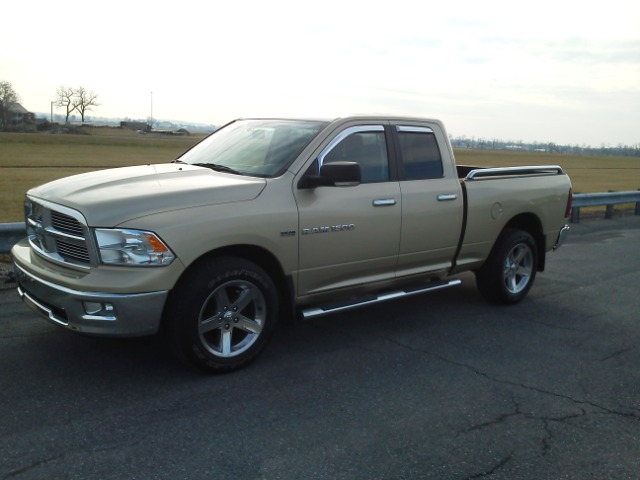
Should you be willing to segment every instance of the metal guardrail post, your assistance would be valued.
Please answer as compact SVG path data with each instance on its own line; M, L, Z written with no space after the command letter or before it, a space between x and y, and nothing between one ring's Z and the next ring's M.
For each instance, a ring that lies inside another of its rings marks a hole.
M606 219L610 219L613 218L614 214L614 205L612 204L607 204L606 206L604 218ZM612 190L608 190L609 193L613 193L614 191Z
M572 207L571 212L570 223L579 223L580 221L580 207Z
M581 195L577 192L574 192L573 195L572 205L571 210L570 223L579 223L580 221L580 207L576 205L575 199L577 195Z

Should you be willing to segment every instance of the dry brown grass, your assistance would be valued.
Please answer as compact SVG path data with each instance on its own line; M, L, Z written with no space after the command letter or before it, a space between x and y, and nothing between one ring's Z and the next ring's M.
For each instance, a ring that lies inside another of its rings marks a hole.
M23 209L22 205L24 194L29 188L57 179L76 174L108 168L153 163L163 163L172 160L202 138L202 136L189 136L181 137L144 135L124 129L96 129L91 135L21 134L0 133L0 223L23 221Z
M171 161L203 137L199 136L180 137L143 135L126 129L108 128L90 129L86 135L20 134L0 133L0 223L23 221L22 203L25 192L31 187L70 175L107 168L152 163L161 163ZM458 164L485 166L507 166L549 164L558 164L570 175L575 192L591 192L613 190L634 190L640 188L640 158L597 157L526 152L471 150L455 150Z
M622 191L627 190L635 190L640 188L640 158L624 157L599 157L572 155L550 154L539 152L520 152L498 151L468 150L456 150L456 159L459 164L502 167L507 166L540 165L560 165L570 177L573 185L574 192L600 192L610 190Z

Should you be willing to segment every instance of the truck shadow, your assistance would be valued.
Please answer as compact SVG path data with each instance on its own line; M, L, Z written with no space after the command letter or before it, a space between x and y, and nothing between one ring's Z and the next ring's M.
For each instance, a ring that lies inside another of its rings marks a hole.
M485 325L495 329L498 322L513 321L536 304L529 299L514 307L496 307L485 302L478 293L471 277L466 277L461 286L433 294L419 295L306 321L280 326L262 354L244 369L226 375L209 375L185 366L172 357L161 336L130 339L109 339L83 336L64 331L45 323L36 324L30 329L35 333L21 340L21 348L16 359L23 373L19 382L37 382L39 378L47 378L49 382L67 383L71 378L73 388L113 388L120 390L125 387L141 392L147 387L156 388L160 384L168 387L191 382L222 385L231 385L251 379L278 381L307 370L321 374L324 366L332 371L341 364L358 365L381 362L403 363L405 353L397 345L422 348L446 349L447 342L464 341L465 337Z
M358 332L367 332L373 336L384 336L400 326L405 332L412 331L423 334L450 316L448 312L452 304L469 312L483 304L473 286L465 285L435 294L420 295L319 318L309 321L297 321L279 326L265 351L244 371L253 371L268 368L277 368L279 362L288 362L290 355L301 357L295 361L303 361L306 355L312 356L323 351L343 348L353 341L349 339ZM86 336L65 331L33 317L33 324L29 329L30 333L21 342L23 346L19 354L22 365L37 369L40 375L56 375L57 371L76 378L84 375L106 377L135 377L148 379L187 378L216 378L182 365L169 352L161 336L126 339L114 339ZM32 321L30 312L24 314Z

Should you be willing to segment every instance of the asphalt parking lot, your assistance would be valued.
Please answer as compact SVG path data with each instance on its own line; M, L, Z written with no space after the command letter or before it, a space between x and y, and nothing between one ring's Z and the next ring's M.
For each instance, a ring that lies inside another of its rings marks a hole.
M203 479L637 479L640 475L640 216L609 220L591 220L575 225L566 245L548 257L548 270L539 275L527 300L513 307L496 307L483 302L470 275L464 275L462 287L310 321L278 333L261 357L246 369L228 375L206 376L177 365L155 339L113 340L81 337L48 324L21 304L14 290L0 290L0 479Z

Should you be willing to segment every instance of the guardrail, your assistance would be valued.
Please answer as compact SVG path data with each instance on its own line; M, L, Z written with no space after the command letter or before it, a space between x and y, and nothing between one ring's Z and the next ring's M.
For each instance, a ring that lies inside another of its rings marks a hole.
M18 223L0 223L0 253L8 253L14 244L26 236L26 228L25 223L22 222Z
M580 219L580 207L606 206L604 217L606 219L612 218L614 214L614 205L635 203L634 215L640 215L640 190L636 191L613 192L585 193L583 194L577 193L573 195L572 208L570 221L573 223L579 223Z
M640 190L636 191L610 192L575 194L573 196L571 217L570 222L579 224L581 207L606 206L604 217L606 219L612 218L614 214L614 205L635 203L634 215L640 215ZM26 236L26 228L24 223L19 222L17 223L0 223L0 253L8 253L13 245L22 238Z

